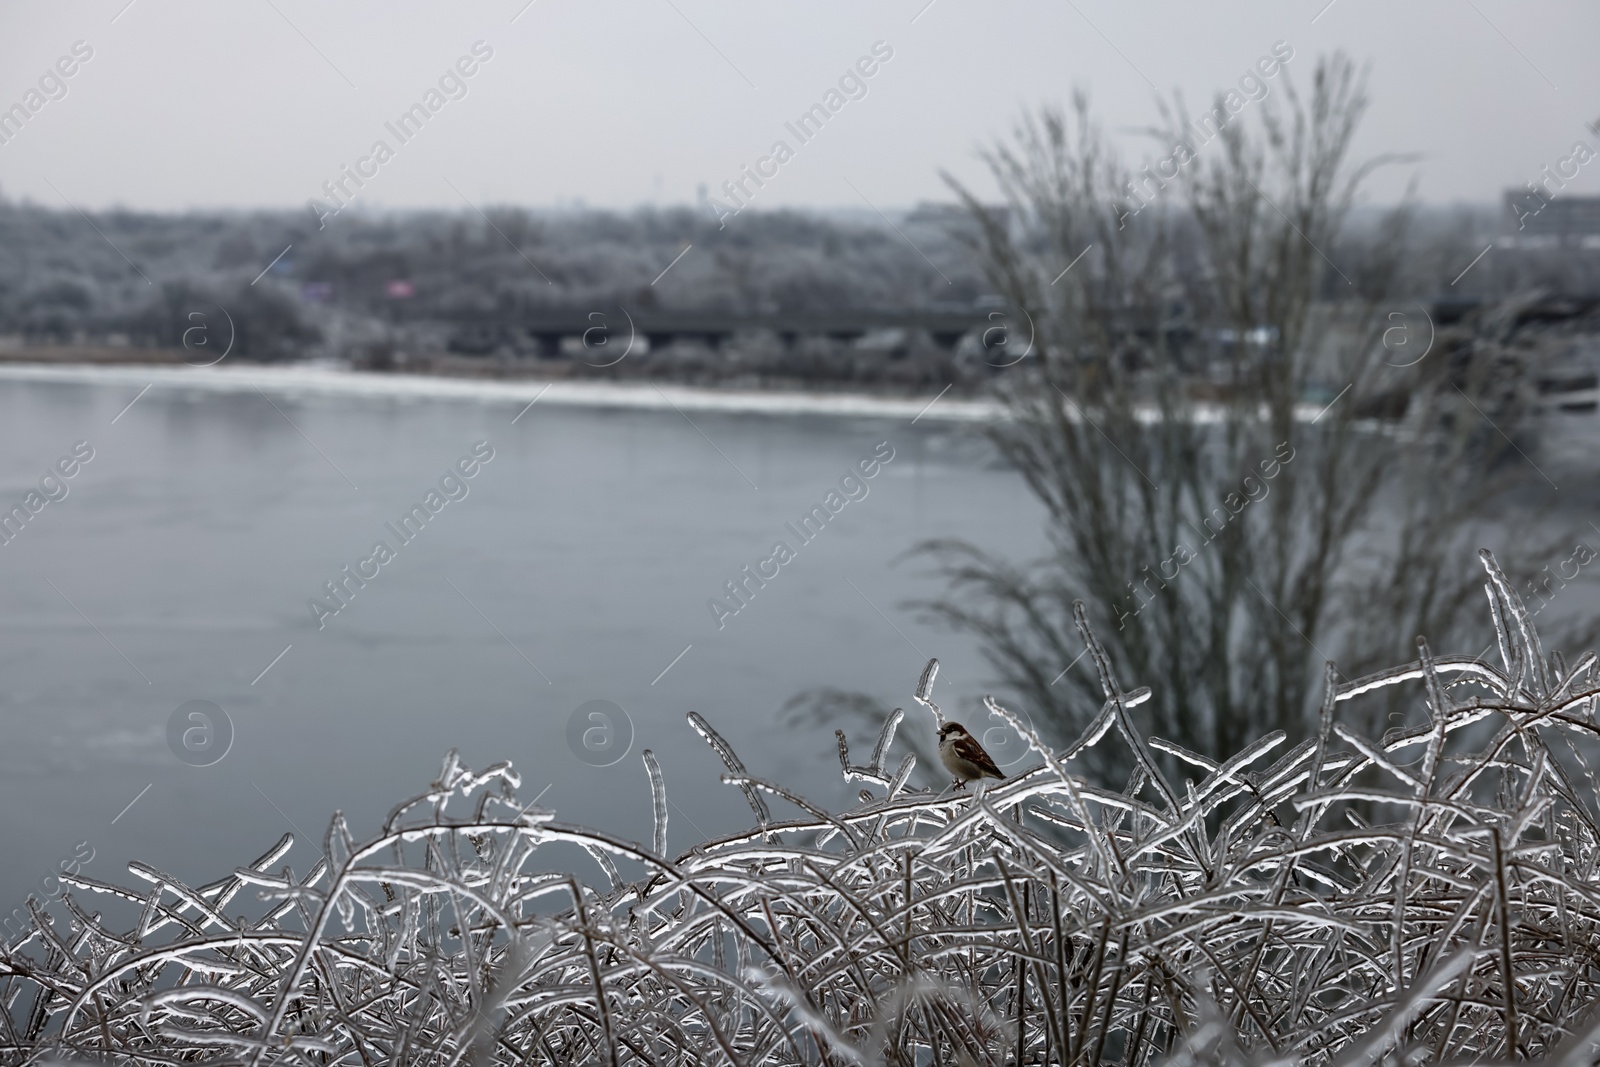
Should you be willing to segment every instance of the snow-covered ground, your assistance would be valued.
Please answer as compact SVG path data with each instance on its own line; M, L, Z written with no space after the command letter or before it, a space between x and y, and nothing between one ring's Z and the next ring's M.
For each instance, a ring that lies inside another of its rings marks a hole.
M490 380L421 375L360 372L327 365L234 365L203 368L167 365L14 364L0 364L0 380L75 383L231 392L261 391L294 396L360 396L426 400L468 400L524 404L536 400L544 404L607 408L794 415L810 414L961 421L980 421L994 417L999 411L994 402L954 399L931 390L925 399L899 399L847 393L713 389L670 384L582 381Z

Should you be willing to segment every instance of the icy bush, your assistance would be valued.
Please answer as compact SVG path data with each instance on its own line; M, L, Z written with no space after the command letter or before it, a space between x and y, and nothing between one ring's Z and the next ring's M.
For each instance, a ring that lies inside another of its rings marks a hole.
M725 741L697 715L690 722L720 754L756 816L750 831L670 853L662 772L646 751L657 823L650 847L567 824L519 800L511 766L468 772L452 753L429 791L395 808L375 837L358 843L337 814L324 840L325 859L303 876L272 869L291 839L216 882L196 888L136 863L137 891L73 876L57 916L33 907L33 927L0 952L4 1059L168 1063L455 1064L459 1063L1024 1064L1495 1062L1537 1058L1587 1065L1600 1034L1590 1009L1600 980L1596 781L1582 754L1596 733L1597 659L1546 655L1514 591L1485 552L1498 664L1435 657L1421 641L1416 663L1348 682L1330 665L1319 735L1287 750L1281 733L1262 738L1221 765L1138 733L1132 711L1149 692L1122 689L1079 608L1079 627L1106 690L1103 712L1081 739L1055 752L992 699L987 707L1029 738L1042 764L975 794L908 787L913 757L890 763L901 711L891 715L866 766L853 764L840 733L843 773L862 787L860 805L835 814L747 773ZM1416 725L1367 739L1340 722L1340 705L1391 685L1415 690ZM1127 746L1137 770L1122 793L1094 787L1073 771L1109 745ZM549 849L562 843L587 851L600 873L589 881L555 869ZM937 719L931 663L915 695ZM126 912L131 926L112 928L95 907ZM797 819L777 820L768 805L799 808Z

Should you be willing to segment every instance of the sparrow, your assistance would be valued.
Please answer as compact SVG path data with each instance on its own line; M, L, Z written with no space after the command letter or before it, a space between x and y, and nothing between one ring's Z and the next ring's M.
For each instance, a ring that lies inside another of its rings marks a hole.
M989 777L1004 780L1004 776L981 745L960 723L946 722L938 728L938 751L942 764L956 777L956 788L962 788L967 782Z

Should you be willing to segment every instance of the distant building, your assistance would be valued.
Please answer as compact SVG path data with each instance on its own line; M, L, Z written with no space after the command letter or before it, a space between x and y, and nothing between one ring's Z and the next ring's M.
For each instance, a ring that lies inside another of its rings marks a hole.
M1600 248L1600 196L1577 196L1519 189L1505 191L1501 245L1511 247Z

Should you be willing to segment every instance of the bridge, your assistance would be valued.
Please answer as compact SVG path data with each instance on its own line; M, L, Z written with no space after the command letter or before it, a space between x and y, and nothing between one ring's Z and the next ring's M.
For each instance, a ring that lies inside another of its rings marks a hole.
M451 351L485 356L507 345L517 350L531 350L545 359L560 356L563 338L606 338L619 341L631 335L646 340L652 349L679 340L698 340L715 351L736 335L765 332L776 336L787 346L802 338L819 337L847 344L879 332L902 331L906 341L913 333L926 335L939 348L953 349L965 335L975 332L981 342L998 343L1003 335L984 336L993 327L1011 325L1001 308L911 311L899 310L865 310L807 314L645 310L614 304L588 308L451 314L446 320L453 324Z

